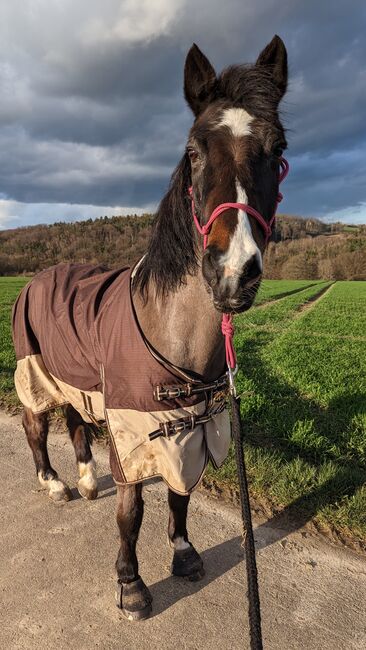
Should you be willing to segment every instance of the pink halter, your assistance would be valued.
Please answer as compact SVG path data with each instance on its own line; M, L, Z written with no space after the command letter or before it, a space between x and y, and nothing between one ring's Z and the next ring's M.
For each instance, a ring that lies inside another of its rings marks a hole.
M195 225L199 233L204 236L203 246L206 250L208 240L208 236L214 221L224 212L229 209L234 209L241 210L245 212L256 219L262 227L265 233L265 244L266 246L272 233L272 227L275 221L276 213L278 205L282 200L283 196L281 192L278 192L274 213L269 222L266 222L260 213L252 207L246 204L229 202L218 205L213 211L208 221L203 225L200 224L195 211L195 206L193 196L193 189L191 185L189 189L189 193L191 197L192 213ZM234 327L232 321L232 314L223 314L221 327L225 340L226 360L230 372L236 368L236 357L233 344ZM280 157L280 163L279 184L285 179L289 170L289 165L286 159Z

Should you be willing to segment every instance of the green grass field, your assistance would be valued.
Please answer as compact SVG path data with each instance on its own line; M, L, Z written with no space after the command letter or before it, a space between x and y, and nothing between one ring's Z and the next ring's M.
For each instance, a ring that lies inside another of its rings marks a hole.
M281 298L300 291L308 287L313 286L320 282L317 280L263 280L255 301L255 305L261 305L273 300Z
M322 527L329 527L341 534L366 542L366 334L365 330L366 282L267 281L262 284L254 309L236 318L236 346L240 370L237 379L238 391L242 396L241 406L246 432L246 457L252 495L277 511L284 511L290 520L305 522L311 519ZM10 336L10 309L19 290L27 281L22 278L0 278L0 394L3 405L16 404L12 380L15 361ZM220 471L209 470L208 478L222 487L236 488L236 473L233 451Z
M28 279L21 277L8 278L0 277L0 406L13 406L19 403L16 395L14 389L13 377L16 360L12 344L11 329L11 308L21 288L27 283Z
M286 508L289 516L301 517L304 521L312 518L322 526L331 526L343 534L366 541L366 334L365 330L366 282L337 282L336 284L318 283L258 309L254 309L236 318L236 346L239 361L238 390L243 396L241 408L247 435L246 454L252 493L268 500L275 506ZM235 465L232 453L225 466L219 470L218 477L222 482L232 483L235 479ZM330 288L317 301L317 294L326 287Z

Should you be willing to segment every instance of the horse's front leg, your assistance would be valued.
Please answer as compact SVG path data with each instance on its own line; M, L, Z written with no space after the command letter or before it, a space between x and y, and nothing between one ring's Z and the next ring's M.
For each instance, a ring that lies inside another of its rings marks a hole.
M170 542L174 549L174 555L171 570L172 574L193 581L200 580L204 575L203 561L198 553L188 539L187 526L187 513L190 496L186 496L178 495L169 489L168 495L169 509L169 520L168 533Z
M118 580L117 599L117 604L129 620L142 620L148 618L152 610L152 598L148 589L138 573L138 562L136 552L136 545L143 516L142 484L117 486L117 523L119 528L121 544L116 563L116 568Z

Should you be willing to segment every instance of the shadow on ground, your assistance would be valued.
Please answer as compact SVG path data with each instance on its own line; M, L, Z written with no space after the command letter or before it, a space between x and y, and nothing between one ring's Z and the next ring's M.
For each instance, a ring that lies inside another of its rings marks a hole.
M201 553L206 573L203 579L198 582L193 582L185 581L178 577L170 576L152 585L148 585L154 599L153 616L156 616L163 612L182 599L187 597L200 591L212 582L227 572L243 560L243 550L241 547L242 538L238 536L206 550ZM243 585L245 568L243 563ZM243 592L243 599L245 595Z

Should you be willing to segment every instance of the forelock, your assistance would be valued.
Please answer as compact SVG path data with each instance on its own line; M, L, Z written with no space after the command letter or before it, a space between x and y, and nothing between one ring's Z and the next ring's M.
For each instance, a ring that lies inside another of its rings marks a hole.
M272 78L271 72L262 67L250 65L236 65L225 69L218 78L217 93L217 99L224 99L234 107L240 107L245 109L250 115L266 119L270 119L276 116L278 104L281 98L281 95Z

